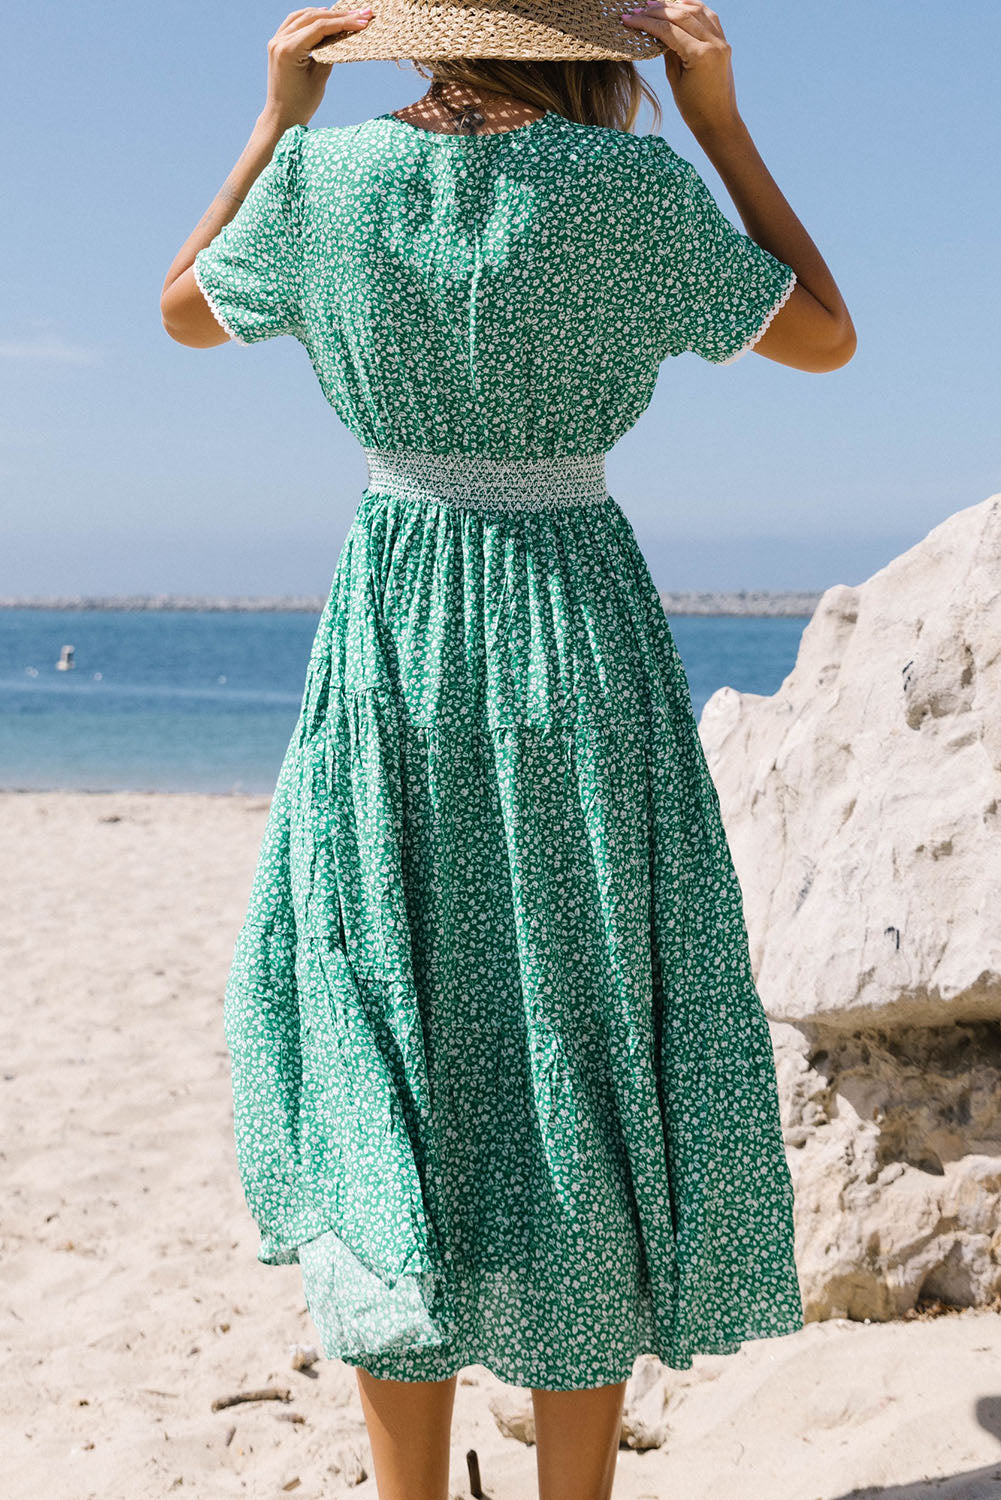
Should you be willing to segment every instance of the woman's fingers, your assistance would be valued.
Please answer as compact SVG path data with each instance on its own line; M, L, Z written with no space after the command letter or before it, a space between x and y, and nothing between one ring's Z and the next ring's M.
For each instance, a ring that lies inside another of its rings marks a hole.
M715 16L710 20L705 7L690 0L677 0L676 4L668 0L652 0L644 9L625 13L621 19L633 28L650 31L684 57L695 55L700 45L719 43L722 38L722 31Z
M277 30L276 35L280 35L296 27L301 20L312 16L317 16L326 8L313 6L299 9L289 14L282 23Z
M683 3L673 3L669 0L650 0L646 6L624 13L623 20L641 23L653 31L668 29L675 33L684 33L696 40L709 40L716 35L705 19L697 14L691 6Z
M276 33L270 45L273 57L288 53L305 55L324 38L348 31L356 31L364 28L372 18L371 12L363 9L333 13L328 9L304 12L304 18L287 30Z
M276 33L273 40L278 41L307 34L309 28L317 29L326 26L325 35L333 35L346 29L358 29L356 24L358 17L364 14L366 20L371 19L364 7L337 11L327 7L308 7L289 14Z
M310 39L310 45L316 45L316 38L333 34L346 29L356 29L368 23L372 18L371 7L360 6L356 9L334 12L328 10L315 20L303 22L300 28L293 34L297 37Z
M649 21L644 18L627 13L622 16L622 21L632 29L646 31L660 40L676 54L686 62L697 57L699 49L697 41L680 28L667 21Z
M308 14L312 10L319 9L316 7L306 7L293 12L289 14L277 29L277 34L286 30L296 22L301 17Z

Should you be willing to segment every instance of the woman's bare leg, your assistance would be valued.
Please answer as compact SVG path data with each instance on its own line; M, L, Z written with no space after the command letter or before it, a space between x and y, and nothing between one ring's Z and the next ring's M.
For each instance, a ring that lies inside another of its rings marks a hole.
M584 1390L560 1391L532 1389L536 1436L539 1500L611 1500L619 1442L626 1381Z
M437 1382L399 1381L377 1378L361 1367L355 1369L372 1453L379 1500L447 1500L451 1422L457 1376Z

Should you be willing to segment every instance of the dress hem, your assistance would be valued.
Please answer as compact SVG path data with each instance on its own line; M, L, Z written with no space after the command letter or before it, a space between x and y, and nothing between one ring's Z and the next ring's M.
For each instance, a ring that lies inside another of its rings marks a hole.
M666 1368L681 1371L691 1369L695 1358L706 1356L726 1356L739 1353L745 1344L788 1335L801 1330L806 1325L802 1319L785 1326L777 1326L764 1331L750 1331L715 1344L702 1341L686 1356L680 1353L666 1354L646 1340L636 1351L624 1373L620 1365L593 1372L586 1383L558 1384L551 1378L543 1378L524 1369L506 1365L483 1351L469 1351L442 1374L431 1376L390 1375L379 1376L376 1368L382 1363L381 1357L368 1362L365 1355L326 1355L326 1359L337 1360L354 1368L362 1367L378 1377L411 1383L426 1381L438 1382L450 1379L474 1365L480 1366L505 1383L524 1388L551 1390L582 1390L630 1379L637 1359L652 1353Z

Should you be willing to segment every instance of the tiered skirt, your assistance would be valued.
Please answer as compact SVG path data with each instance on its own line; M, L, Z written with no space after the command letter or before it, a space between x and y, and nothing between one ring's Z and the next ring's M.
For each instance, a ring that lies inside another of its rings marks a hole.
M751 970L741 899L684 672L662 605L628 519L604 486L603 455L520 463L371 452L370 477L340 554L311 653L301 713L282 765L225 996L239 1167L266 1263L300 1262L307 1304L326 1354L392 1379L436 1380L478 1363L515 1385L567 1390L620 1381L644 1351L674 1367L802 1326L802 1310L793 1253L793 1192L783 1147L770 1033Z

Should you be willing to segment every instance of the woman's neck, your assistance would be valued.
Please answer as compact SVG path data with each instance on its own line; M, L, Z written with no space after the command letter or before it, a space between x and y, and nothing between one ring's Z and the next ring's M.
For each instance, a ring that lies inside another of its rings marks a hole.
M433 82L424 96L405 108L394 112L408 123L440 133L468 133L464 121L468 123L469 133L483 134L512 129L539 117L545 111L516 97L450 80Z

